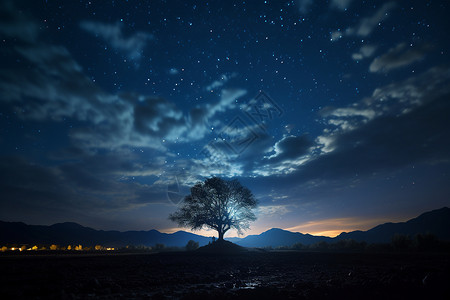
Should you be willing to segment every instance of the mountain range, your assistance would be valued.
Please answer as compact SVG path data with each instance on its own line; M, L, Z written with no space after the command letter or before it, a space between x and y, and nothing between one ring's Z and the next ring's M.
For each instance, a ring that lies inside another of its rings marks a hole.
M127 232L97 230L70 222L54 224L50 226L30 225L20 222L6 222L0 221L0 245L13 244L46 244L71 245L80 244L84 246L93 246L98 244L110 247L119 247L130 245L154 246L156 244L163 244L167 246L185 246L189 240L198 241L200 246L208 244L212 238L181 231L170 234L160 232L156 230L142 231L125 231ZM298 243L309 245L322 241L331 242L347 239L352 239L356 241L364 241L368 243L389 243L395 234L402 234L412 236L421 233L430 233L442 240L450 241L450 208L446 207L427 212L406 222L381 224L367 231L361 231L345 232L333 238L322 236L317 236L273 228L258 235L250 235L244 238L227 238L232 242L245 247L289 246Z
M100 245L110 247L121 247L129 245L140 246L153 246L156 244L163 244L166 246L185 246L189 240L195 240L201 245L207 245L211 238L182 231L180 231L170 234L160 232L156 230L142 231L125 231L127 232L97 230L71 222L60 223L49 226L35 225L30 225L20 222L6 222L0 221L0 245L11 244L37 244L78 245L89 246Z

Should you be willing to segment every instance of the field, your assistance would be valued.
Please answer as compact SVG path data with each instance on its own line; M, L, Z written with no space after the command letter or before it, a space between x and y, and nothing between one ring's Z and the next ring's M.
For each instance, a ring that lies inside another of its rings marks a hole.
M4 255L0 256L0 265L1 299L114 299L118 298L137 299L317 299L325 298L362 299L450 299L450 254L398 253L377 254L371 253L312 253L281 251L279 252L253 252L230 254L215 254L188 252L150 254L116 253L112 254Z

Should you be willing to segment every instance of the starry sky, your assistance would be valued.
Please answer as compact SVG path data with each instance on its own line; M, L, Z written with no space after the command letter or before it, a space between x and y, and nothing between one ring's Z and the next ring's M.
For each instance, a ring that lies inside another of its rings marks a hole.
M264 1L124 1L5 1L0 3L0 220L42 224L72 221L98 229L113 230L159 230L167 233L179 230L168 218L194 183L212 176L238 180L252 190L259 202L258 219L245 234L257 234L274 227L307 233L333 236L343 231L366 229L387 221L404 221L426 211L450 205L450 60L449 52L450 1L386 1L326 0ZM210 230L200 234L214 235Z

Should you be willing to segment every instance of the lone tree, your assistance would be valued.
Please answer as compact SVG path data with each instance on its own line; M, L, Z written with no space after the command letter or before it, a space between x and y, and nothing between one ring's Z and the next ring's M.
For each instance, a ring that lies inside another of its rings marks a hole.
M250 221L256 220L256 216L251 210L257 206L257 201L249 189L243 186L236 180L227 181L217 177L213 177L202 182L198 182L191 188L190 193L182 201L182 205L179 210L169 216L169 219L184 227L189 227L193 230L198 230L204 227L210 228L218 231L219 241L223 240L224 235L229 229L233 228L237 230L240 235L243 230L248 229Z

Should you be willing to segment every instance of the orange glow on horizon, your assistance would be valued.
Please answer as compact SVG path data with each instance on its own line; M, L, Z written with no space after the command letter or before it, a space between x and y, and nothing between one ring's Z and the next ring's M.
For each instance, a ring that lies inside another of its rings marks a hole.
M372 228L378 225L389 221L385 219L365 219L353 217L349 217L347 218L337 218L306 222L296 226L287 228L285 230L296 232L307 233L312 235L319 236L335 237L344 232L349 232L359 230L367 230Z
M326 231L318 232L307 233L316 236L323 236L333 238L337 236L343 232L342 230L330 230Z
M295 226L281 228L281 229L293 232L299 232L305 234L309 234L317 236L335 237L344 232L349 232L359 230L366 231L378 225L388 222L402 222L405 220L395 220L384 218L374 218L368 219L357 217L347 217L345 218L335 218L312 221L305 222ZM188 228L171 227L160 231L164 233L173 233L179 231L184 231L207 237L217 236L217 232L213 230L205 230L193 231ZM237 232L230 230L225 236L225 238L238 237L243 238L249 235L257 235L274 227L253 227L244 233L244 235L238 236Z
M350 231L359 230L366 230L372 228L373 226L366 229L362 229L358 226L351 226L353 227L345 226L333 226L343 229L332 229L331 230L332 226L325 227L325 225L333 225L328 223L320 224L320 220L319 222L309 222L297 226L286 228L281 228L281 229L293 232L299 232L305 234L309 234L319 236L335 237L341 233ZM162 233L172 234L179 231L183 231L206 237L218 236L217 231L201 229L203 230L194 231L187 228L179 228L169 228L161 230ZM257 235L268 230L272 228L266 228L265 229L257 228L251 229L244 234L240 236L235 232L230 231L225 234L225 238L233 238L237 237L244 238L249 235ZM379 224L375 224L375 226Z

